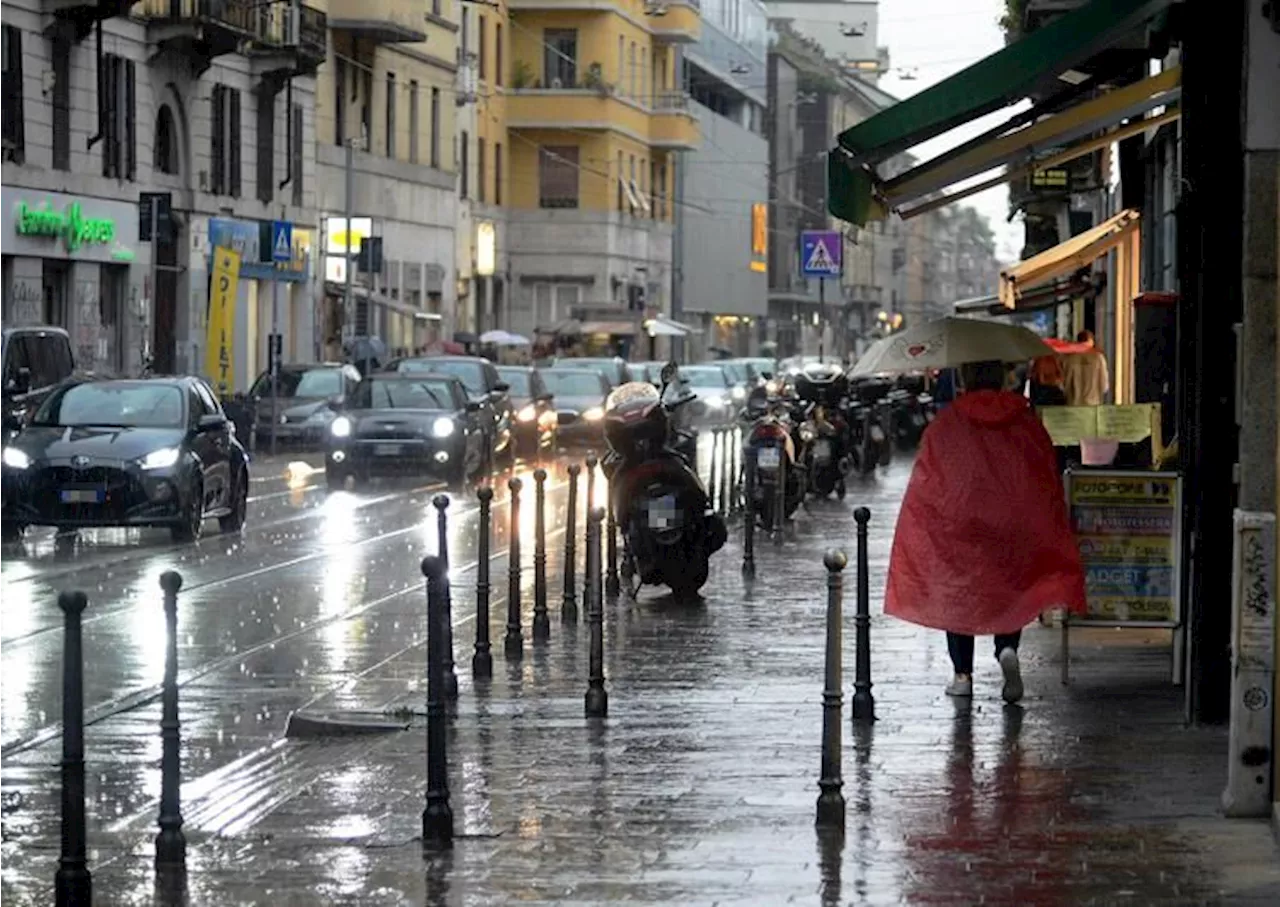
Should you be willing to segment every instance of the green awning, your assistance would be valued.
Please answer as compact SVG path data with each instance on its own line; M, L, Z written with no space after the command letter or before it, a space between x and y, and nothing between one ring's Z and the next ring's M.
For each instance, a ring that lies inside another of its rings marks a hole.
M1166 8L1173 0L1093 0L932 87L881 112L842 133L828 158L828 205L831 215L861 225L884 208L874 197L875 177L868 167L974 119L1013 104L1040 87L1052 85L1060 74L1087 60Z

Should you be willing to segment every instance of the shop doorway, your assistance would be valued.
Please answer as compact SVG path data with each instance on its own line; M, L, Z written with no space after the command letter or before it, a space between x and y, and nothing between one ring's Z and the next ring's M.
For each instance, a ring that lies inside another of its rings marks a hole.
M120 373L125 369L124 354L124 327L129 275L128 266L102 265L101 269L99 303L100 333L98 355L98 365Z
M42 301L41 324L69 329L68 317L68 306L70 266L68 262L47 259L43 261L42 280Z
M177 372L177 334L178 262L177 251L179 247L181 230L172 217L169 236L161 235L153 248L157 256L153 313L153 369L159 374L173 374ZM192 363L189 367L193 370L198 369L198 364Z

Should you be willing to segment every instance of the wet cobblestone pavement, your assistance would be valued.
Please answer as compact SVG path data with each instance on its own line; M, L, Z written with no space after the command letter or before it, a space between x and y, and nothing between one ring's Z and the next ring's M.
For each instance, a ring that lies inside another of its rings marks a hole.
M873 482L851 486L848 501L813 503L780 548L758 538L756 582L742 581L739 529L716 559L702 602L678 602L649 590L604 606L609 719L585 720L586 628L558 623L564 506L561 472L549 482L551 642L535 646L527 639L532 607L532 494L522 502L526 658L518 665L504 663L507 508L495 501L492 626L496 677L477 686L468 670L474 632L475 508L459 500L451 530L456 658L461 690L450 732L450 786L459 837L451 854L423 858L419 839L425 780L423 597L417 560L435 549L431 488L326 497L301 481L279 493L264 486L257 532L148 555L105 544L65 561L35 544L24 559L4 563L4 903L50 904L58 852L56 588L86 587L100 622L85 626L90 663L86 691L90 842L96 904L176 903L154 892L152 860L159 781L159 703L148 693L159 680L164 643L156 578L173 564L188 578L180 606L184 812L189 847L188 905L834 904L1280 904L1280 862L1265 823L1222 820L1216 812L1226 762L1224 730L1181 726L1181 691L1169 685L1168 639L1147 631L1072 631L1072 685L1059 684L1058 631L1029 629L1022 650L1028 695L1021 707L1002 705L998 669L983 640L971 704L943 695L949 669L944 636L873 615L873 677L879 720L869 732L849 728L854 644L851 619L845 633L844 789L849 817L843 838L819 838L813 827L820 740L825 603L822 552L833 544L853 554L852 506L871 507L872 607L878 613L894 519L909 467L901 460ZM356 738L284 739L287 714L304 707L313 712L359 710L411 716L409 730ZM846 614L853 614L854 568L846 570Z

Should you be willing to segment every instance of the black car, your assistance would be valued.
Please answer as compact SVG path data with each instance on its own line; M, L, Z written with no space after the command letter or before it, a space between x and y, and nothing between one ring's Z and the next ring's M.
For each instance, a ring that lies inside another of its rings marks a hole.
M74 356L68 333L64 329L48 326L4 328L0 345L0 361L2 370L3 422L3 436L6 440L16 433L57 385L72 376L75 367Z
M278 380L278 397L272 398L272 380L268 371L260 374L248 394L254 417L257 450L262 450L269 442L273 426L278 444L314 445L323 443L330 423L335 416L334 402L343 403L361 380L360 372L353 365L337 363L282 364Z
M375 476L408 475L433 475L447 479L452 484L461 484L469 476L483 469L490 453L481 402L470 400L466 388L458 378L443 374L405 372L372 374L363 380L330 425L326 461L326 476L329 489L343 489L348 477L358 481Z
M509 393L509 385L502 380L494 364L486 358L475 356L432 356L397 359L389 362L383 371L406 374L430 372L455 376L462 382L471 401L480 403L480 420L490 441L491 448L496 456L508 462L514 462L515 450L513 429L515 416Z
M50 393L23 430L3 450L3 533L6 540L17 540L28 525L47 525L67 529L112 526L168 526L177 542L198 538L205 518L217 518L224 532L240 531L245 521L249 483L248 458L211 389L203 380L191 376L126 380L69 380Z
M514 432L517 454L527 457L535 457L544 452L554 452L556 448L558 420L556 408L553 404L553 396L544 382L539 369L531 366L497 366L500 379L509 385L509 391L515 416Z

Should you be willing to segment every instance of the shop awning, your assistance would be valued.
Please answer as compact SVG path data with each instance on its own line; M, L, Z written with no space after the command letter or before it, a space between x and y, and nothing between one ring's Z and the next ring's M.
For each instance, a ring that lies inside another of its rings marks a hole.
M644 321L644 330L652 337L663 336L684 337L692 335L695 331L692 327L671 319L661 316Z
M1071 82L1059 80L1071 70L1166 8L1173 0L1092 0L936 85L885 110L842 133L828 160L828 203L831 214L858 225L885 214L888 204L876 195L877 180L871 166L960 125L1010 105L1039 90Z
M1016 312L1030 312L1052 307L1069 301L1093 289L1091 281L1079 279L1073 274L1070 278L1058 280L1032 288L1018 296ZM957 315L987 314L992 315L1009 314L1009 309L1002 303L998 293L956 301L952 307Z
M586 335L603 334L614 336L630 336L636 333L635 323L623 321L597 321L582 324L581 333Z
M1088 266L1100 257L1120 245L1140 228L1140 213L1129 208L1093 228L1000 272L999 295L1001 303L1008 309L1018 308L1021 298L1056 278L1068 276Z

